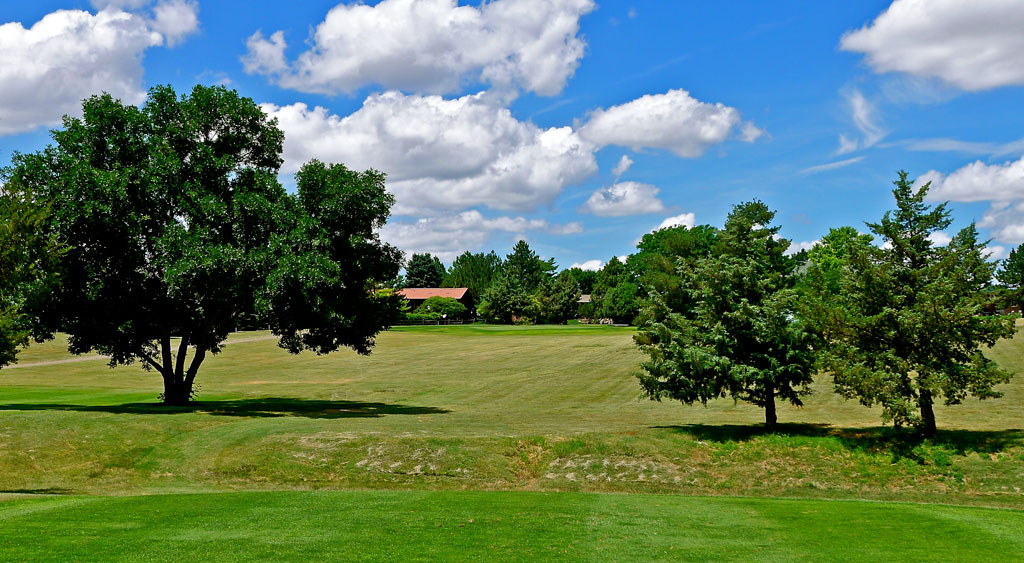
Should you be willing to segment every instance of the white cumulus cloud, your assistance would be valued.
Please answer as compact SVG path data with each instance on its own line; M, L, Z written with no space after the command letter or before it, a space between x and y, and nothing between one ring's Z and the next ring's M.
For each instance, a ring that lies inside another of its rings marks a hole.
M601 216L620 216L662 212L665 206L657 196L660 189L652 185L635 182L621 182L596 190L579 210Z
M426 210L452 210L484 205L494 209L527 211L552 202L566 186L579 182L598 171L593 148L568 127L540 128L533 124L516 120L508 109L495 104L485 94L469 95L454 99L387 92L369 96L359 110L342 118L321 107L310 108L301 102L287 106L263 105L264 112L277 119L286 136L284 148L284 172L296 171L302 163L312 159L343 163L354 169L376 168L388 174L388 188L397 196L396 214L418 214Z
M604 263L603 261L598 259L589 260L582 262L577 262L572 264L569 268L579 268L583 270L598 271L603 267Z
M869 65L877 72L901 72L920 77L938 78L962 90L977 91L1003 86L1024 84L1024 5L1018 0L897 0L870 24L845 34L840 41L841 49L865 54Z
M413 221L390 221L379 231L382 239L409 253L431 252L448 263L464 251L480 251L495 232L512 233L519 236L528 231L535 231L559 235L580 233L584 229L580 223L552 224L544 219L505 216L488 218L478 211L471 210L459 213L423 218Z
M156 4L153 8L153 16L151 20L151 27L163 35L170 46L179 42L185 37L198 29L198 4L192 1L184 0L167 0Z
M1024 202L994 202L984 214L982 219L977 225L981 227L989 228L993 238L1005 243L1015 245L1024 243Z
M811 241L791 241L790 245L785 252L785 254L790 255L794 255L800 252L805 250L809 250L819 243L821 240L815 240Z
M691 229L695 224L695 214L691 212L692 213L685 213L664 219L655 230L679 226L684 226Z
M992 237L1006 244L1019 244L1024 242L1024 158L999 164L987 164L978 160L947 174L932 170L921 176L915 181L915 188L931 181L931 186L928 197L933 200L948 200L962 202L991 201L990 206L978 223L980 227L989 228Z
M28 131L38 127L57 125L64 114L79 115L82 99L105 91L127 103L140 103L144 98L142 57L147 49L177 40L193 30L198 20L193 18L191 28L183 20L182 12L197 8L192 2L173 1L157 4L153 18L117 9L140 7L143 3L110 4L96 14L84 11L61 10L50 13L27 29L19 21L0 24L0 104L0 135ZM161 16L163 8L169 10L168 15Z
M926 182L931 182L929 198L937 200L947 200L963 202L991 201L1005 201L1024 199L1024 156L1020 159L999 164L987 164L981 161L975 161L947 175L931 170L917 179L916 185L920 186Z
M593 0L494 0L478 6L458 5L457 0L384 0L372 6L360 3L340 4L331 9L309 38L309 49L290 62L285 59L286 40L281 32L272 33L269 40L258 31L248 39L248 53L242 58L247 72L268 75L282 87L308 92L325 93L352 92L365 85L375 84L385 89L450 94L468 83L486 83L504 89L522 88L545 96L560 93L585 53L585 43L578 35L580 17L596 8Z
M579 132L583 138L599 146L616 145L638 150L645 148L656 148L668 150L682 157L696 158L702 155L711 146L725 141L742 123L738 110L720 103L711 104L694 99L687 91L676 89L663 94L646 95L632 101L605 109L600 108L591 112ZM752 130L744 126L740 136L745 140L751 141L760 135L761 130L756 127Z

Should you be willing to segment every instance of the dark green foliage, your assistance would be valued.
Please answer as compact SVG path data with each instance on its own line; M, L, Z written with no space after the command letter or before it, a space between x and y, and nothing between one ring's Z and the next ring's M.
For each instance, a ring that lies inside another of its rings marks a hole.
M1012 291L1017 305L1024 303L1024 243L1011 251L1007 259L1003 260L1000 269L996 272L995 276L998 281Z
M422 254L413 254L410 259L406 267L405 283L405 287L414 288L435 288L440 287L445 277L446 271L439 258L428 253Z
M465 252L454 260L442 283L442 287L465 287L469 289L471 296L476 303L489 287L494 280L502 271L502 259L492 250L489 254Z
M566 271L571 275L578 286L582 294L591 294L597 279L598 271L588 270L584 270L578 267L574 267L564 271Z
M553 259L543 260L531 249L526 241L520 240L515 244L511 253L507 255L503 268L505 276L513 280L528 293L533 293L543 281L550 279L553 275L557 268Z
M284 135L253 101L225 88L196 86L190 94L179 97L170 87L155 87L142 107L127 106L107 95L91 97L83 103L83 118L64 118L64 128L53 132L54 145L39 153L14 156L7 187L21 193L34 193L50 205L51 213L44 232L68 245L62 264L62 283L31 310L36 331L43 335L60 329L70 334L69 349L76 354L94 350L111 356L111 364L127 364L139 359L163 376L166 403L185 403L191 398L195 376L206 355L218 353L228 333L254 317L282 338L280 344L292 352L309 349L323 354L347 346L368 354L375 337L396 316L397 300L374 297L374 282L395 277L401 256L396 249L380 242L375 232L387 218L393 199L384 188L384 175L374 171L360 173L315 162L305 165L296 176L299 194L289 196L276 180ZM186 368L186 352L190 346L194 351ZM172 337L181 337L178 347L172 348Z
M600 318L609 318L618 323L631 323L638 313L640 306L640 289L632 272L616 257L612 257L597 274L592 297L595 303L595 315Z
M635 338L638 345L650 358L641 364L646 373L638 375L644 393L653 400L666 398L690 404L727 396L765 408L766 427L773 428L776 423L775 403L777 397L800 406L812 380L814 357L811 347L811 334L794 316L797 300L793 260L784 253L790 241L775 238L779 228L770 226L775 214L762 203L755 201L736 206L730 214L712 255L697 259L690 268L680 267L683 290L693 309L674 310L657 291L645 304L644 322Z
M639 296L644 297L650 292L657 292L670 308L681 311L690 309L695 305L689 299L690 294L683 290L683 279L680 274L681 269L691 270L696 261L711 256L718 237L718 229L708 225L699 225L692 228L679 226L662 229L644 235L638 245L638 251L627 259L626 266L640 286Z
M573 275L567 271L563 271L556 279L544 281L533 296L529 314L537 323L552 324L565 324L570 319L576 316L579 300L581 293Z
M807 312L821 327L827 341L822 366L833 373L837 392L868 405L881 405L884 419L899 425L915 424L928 436L936 432L933 403L942 398L946 404L958 404L970 395L980 398L999 397L994 385L1008 381L1011 376L982 354L982 349L1013 333L1013 320L981 315L992 294L987 291L995 266L985 260L984 248L973 223L960 231L946 247L935 247L928 236L951 225L951 216L944 203L933 207L925 203L929 183L915 191L905 172L901 171L895 185L896 210L886 212L881 221L867 226L887 244L879 249L868 245L852 245L838 296Z
M597 315L601 318L610 318L614 323L631 324L638 313L640 306L639 286L631 281L622 281L605 291L600 300Z
M485 293L478 309L482 317L491 322L508 324L513 322L524 323L530 321L526 317L527 311L531 306L532 302L530 293L524 289L516 278L504 275L498 277Z
M435 296L427 299L413 312L417 314L436 314L448 319L457 318L462 318L467 312L466 307L456 299L448 297Z
M48 211L44 204L35 201L31 193L20 193L11 185L11 193L0 187L0 367L15 362L18 348L27 345L31 330L31 322L22 311L44 297L59 280L59 261L64 249L52 235L46 235L44 231L48 218Z

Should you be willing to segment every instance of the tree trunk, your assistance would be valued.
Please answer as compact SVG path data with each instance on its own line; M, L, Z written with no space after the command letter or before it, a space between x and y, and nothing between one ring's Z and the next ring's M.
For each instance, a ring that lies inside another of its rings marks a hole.
M935 435L937 431L936 422L933 407L933 397L931 391L921 389L919 397L919 403L921 414L921 430L924 435L930 437Z
M774 431L776 427L777 421L776 404L775 402L774 387L771 385L766 386L765 409L765 426L768 431Z
M164 377L164 387L163 404L174 406L183 406L188 404L191 400L191 385L186 383L183 379L172 377Z

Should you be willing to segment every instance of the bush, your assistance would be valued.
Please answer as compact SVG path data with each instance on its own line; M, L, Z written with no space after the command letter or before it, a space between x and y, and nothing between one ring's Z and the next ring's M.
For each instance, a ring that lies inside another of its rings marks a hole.
M418 313L405 313L405 320L408 321L418 322L421 321L436 321L442 318L440 313L426 313L422 314Z
M462 318L466 313L466 307L454 298L434 296L427 299L414 311L417 314L435 314L440 318Z

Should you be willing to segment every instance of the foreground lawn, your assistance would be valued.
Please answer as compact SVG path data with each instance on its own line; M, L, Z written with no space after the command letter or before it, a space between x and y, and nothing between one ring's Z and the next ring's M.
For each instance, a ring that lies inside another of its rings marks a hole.
M629 328L582 326L552 327L453 326L400 328L380 335L376 351L367 358L346 351L326 356L286 354L266 333L236 333L221 355L209 359L199 376L199 403L187 408L165 408L155 403L160 377L134 366L109 369L101 358L47 365L69 358L58 342L28 348L18 369L0 369L0 492L43 492L73 494L117 494L298 489L374 489L646 492L917 501L1024 508L1024 377L1004 386L1005 398L937 409L941 435L926 442L879 427L878 412L836 396L822 377L804 408L780 407L780 433L763 434L760 409L723 399L704 408L641 400L634 376L640 359ZM1024 372L1024 337L1001 343L989 353L1018 374Z
M798 560L1015 561L1024 550L1024 513L1018 511L884 503L601 494L347 491L343 492L280 492L104 497L60 497L0 500L0 557L4 560L248 560L321 560L335 558L366 560L581 560L625 561L722 559L753 561Z

